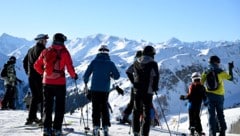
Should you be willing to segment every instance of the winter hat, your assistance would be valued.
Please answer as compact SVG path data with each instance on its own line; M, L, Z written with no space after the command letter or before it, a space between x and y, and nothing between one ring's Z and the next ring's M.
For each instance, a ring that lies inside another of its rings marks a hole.
M38 34L34 40L38 41L44 39L48 39L49 38L47 34Z
M142 56L143 52L140 50L138 50L135 55L135 58L140 58Z
M101 46L98 51L101 53L108 53L109 51L108 47L106 46L108 45L101 45Z
M9 62L14 63L16 63L16 57L15 56L11 56L9 59Z
M63 44L67 39L67 37L61 33L56 33L53 37L53 43L59 44Z
M144 46L143 55L152 56L153 57L156 53L155 48L149 45L145 47Z
M216 63L220 63L220 58L218 56L214 55L215 56L211 56L209 59L209 63L212 64Z

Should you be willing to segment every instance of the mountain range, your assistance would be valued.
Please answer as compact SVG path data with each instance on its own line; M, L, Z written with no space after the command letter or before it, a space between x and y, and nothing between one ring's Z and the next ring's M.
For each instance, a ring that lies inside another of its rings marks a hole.
M186 107L181 109L178 105L182 104L184 107L186 102L180 102L179 97L181 94L185 94L191 81L190 75L194 72L203 72L208 65L208 58L212 55L216 55L220 57L221 61L221 67L226 70L227 70L228 63L233 61L235 66L233 71L234 77L234 82L226 81L225 84L226 93L225 98L225 108L229 108L239 106L240 102L239 98L240 94L239 88L240 84L240 40L232 41L206 41L184 42L176 38L172 38L164 42L158 43L147 42L143 40L139 41L135 40L102 34L95 34L97 35L92 35L82 38L68 39L66 46L71 54L75 68L81 78L88 65L98 52L98 48L103 44L107 45L110 51L111 60L116 64L121 75L120 79L111 83L118 84L125 92L125 96L120 96L115 92L110 94L109 100L113 106L114 112L118 112L121 108L125 107L129 99L129 94L131 85L126 76L125 71L129 65L133 62L135 53L138 50L142 50L145 45L152 45L156 50L155 60L158 62L160 73L160 78L158 96L154 96L154 103L158 109L160 108L157 100L159 99L163 106L163 107L167 114L177 114L181 110L186 111ZM17 57L17 61L16 65L17 75L20 79L25 80L24 84L19 87L19 99L21 100L28 88L27 77L23 69L22 64L23 57L26 55L28 49L34 45L34 40L31 41L13 36L12 36L5 33L0 36L0 68L1 70L4 64L12 54ZM68 89L74 88L74 82L69 78L67 82ZM4 91L3 82L1 79L0 84L0 96L2 96ZM79 88L83 88L83 83L81 79L77 81ZM47 46L51 45L51 41L50 39Z

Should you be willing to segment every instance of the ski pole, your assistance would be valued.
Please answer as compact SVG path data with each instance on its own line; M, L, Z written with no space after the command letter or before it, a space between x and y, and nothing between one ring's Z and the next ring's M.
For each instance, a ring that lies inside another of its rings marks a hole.
M159 100L159 98L157 94L157 92L155 92L155 94L157 98L158 104L159 102L160 109L164 119L167 126L167 128L169 132L170 136L171 136L171 132L169 127L165 116L164 113L163 109Z
M129 135L131 135L132 124L130 124L129 129Z
M180 119L182 107L181 103L180 105L178 118L177 128L177 132L178 132Z

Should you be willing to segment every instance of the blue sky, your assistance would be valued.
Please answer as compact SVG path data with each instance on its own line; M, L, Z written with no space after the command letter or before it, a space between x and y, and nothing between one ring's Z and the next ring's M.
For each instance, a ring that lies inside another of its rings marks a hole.
M57 32L62 32L70 39L79 37L82 38L91 35L100 33L110 35L128 38L138 40L142 39L156 43L165 41L173 37L175 37L183 41L199 41L212 40L216 41L221 40L233 40L240 39L240 0L114 0L42 0L2 0L0 7L0 34L5 33L15 36L25 38L31 40L39 33L47 33L52 37L53 34Z

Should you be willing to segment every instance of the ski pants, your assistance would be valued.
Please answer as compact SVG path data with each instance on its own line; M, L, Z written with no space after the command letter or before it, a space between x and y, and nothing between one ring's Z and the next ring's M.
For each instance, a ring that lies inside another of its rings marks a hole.
M29 86L31 91L32 97L32 98L29 111L28 119L31 120L37 118L37 112L39 107L38 107L40 103L40 109L41 117L42 119L42 114L43 106L42 101L43 103L43 93L42 80L41 76L29 76L28 81L29 79Z
M217 128L216 114L217 112L217 118L219 122L220 128L220 133L225 133L225 131L227 128L225 120L223 108L224 102L224 96L222 95L218 95L210 93L207 93L207 97L209 102L208 105L208 111L209 115L208 119L209 123L209 136L216 136L216 126Z
M134 92L132 87L131 92L130 101L127 105L126 109L124 110L124 114L128 116L132 113L134 102Z
M133 133L138 133L142 135L140 136L148 136L149 134L151 121L151 117L150 112L152 105L152 99L153 95L151 94L146 94L135 92L134 95L134 99L133 116ZM140 120L140 115L143 114L143 119L141 124Z
M44 128L52 129L50 128L52 128L56 130L61 130L62 128L62 124L64 116L65 108L65 101L66 89L66 85L44 85L43 88L44 99L43 122ZM55 114L53 123L53 127L52 124L52 115L54 104L55 102Z
M104 92L94 91L95 90L91 91L92 93L92 110L93 126L101 127L100 126L100 118L102 121L102 127L109 127L111 125L110 122L110 118L108 106L108 97L109 93L108 92Z
M202 128L200 116L200 108L202 107L197 107L199 108L191 108L187 111L189 111L189 124L190 128L193 127L194 127L196 131L200 133L201 131L202 133Z
M15 92L16 94L15 90L16 91L14 86L9 85L5 85L6 92L5 93L4 97L2 101L2 109L8 109L6 108L15 109Z

